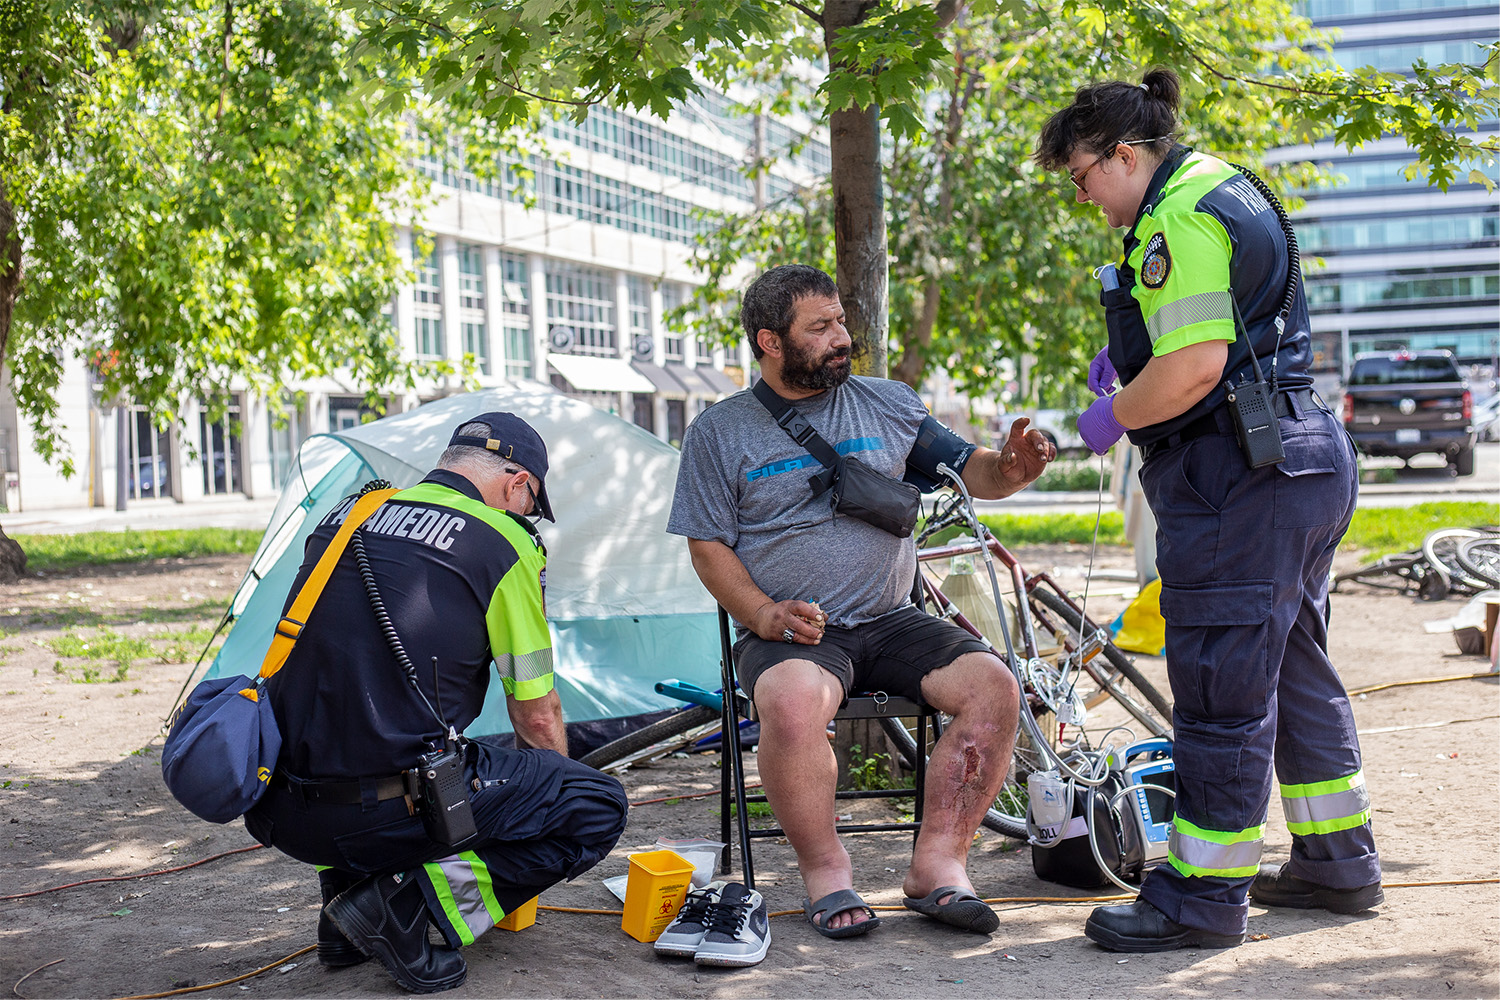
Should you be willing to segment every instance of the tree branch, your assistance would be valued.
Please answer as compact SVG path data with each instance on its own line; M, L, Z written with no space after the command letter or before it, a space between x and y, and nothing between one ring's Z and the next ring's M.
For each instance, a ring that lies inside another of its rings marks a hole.
M820 27L823 27L822 15L805 5L795 0L782 0L789 6L794 8L802 13Z

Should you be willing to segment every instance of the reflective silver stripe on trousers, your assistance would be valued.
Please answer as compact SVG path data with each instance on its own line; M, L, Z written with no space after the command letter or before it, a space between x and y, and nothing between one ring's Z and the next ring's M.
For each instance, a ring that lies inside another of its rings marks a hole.
M1309 823L1336 820L1359 815L1369 810L1370 804L1368 792L1361 777L1359 785L1348 790L1310 797L1281 797L1287 823Z
M1258 865L1263 851L1263 840L1244 841L1226 845L1204 840L1182 833L1174 826L1169 837L1169 853L1194 868L1216 871L1239 869Z
M471 864L460 856L451 856L432 863L440 867L447 880L454 904L463 920L476 939L496 925L482 896L478 879L474 874Z

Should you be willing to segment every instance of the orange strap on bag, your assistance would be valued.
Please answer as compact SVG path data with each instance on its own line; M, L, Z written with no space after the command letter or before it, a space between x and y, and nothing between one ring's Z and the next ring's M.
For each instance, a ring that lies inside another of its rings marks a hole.
M355 530L371 516L397 489L373 490L358 499L335 536L322 555L289 609L277 624L271 644L265 656L259 675L262 680L270 678L282 667L297 641L309 615Z

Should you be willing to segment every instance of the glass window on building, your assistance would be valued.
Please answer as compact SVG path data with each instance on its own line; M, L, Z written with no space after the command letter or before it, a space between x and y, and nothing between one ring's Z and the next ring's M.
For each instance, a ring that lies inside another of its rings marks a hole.
M501 252L500 259L502 278L501 301L501 318L504 328L506 377L514 380L534 378L534 368L531 323L529 259L524 255Z
M684 337L679 333L665 328L666 319L664 318L663 355L664 360L670 362L680 362L684 360ZM681 306L685 300L685 288L677 283L667 282L662 285L662 305L664 317L673 311Z
M208 495L221 495L244 491L240 433L241 427L241 410L239 394L233 394L222 417L210 420L206 403L200 413L199 461L202 472L204 493Z
M463 353L473 356L476 367L484 376L491 373L489 338L485 317L486 300L484 247L460 243L457 248L460 276L459 303Z
M418 357L441 357L446 355L442 323L441 264L434 241L429 238L430 250L423 256L418 235L413 233L413 251L417 274L413 295L414 335L414 351Z
M374 415L373 410L365 404L364 396L329 396L328 401L328 431L332 433L360 425L367 414Z
M305 438L307 425L305 409L291 399L286 399L283 404L280 420L283 426L278 426L278 417L274 403L268 406L268 447L273 485L279 489L286 480L294 465L298 449Z
M138 499L172 498L174 494L171 458L172 436L170 429L157 429L152 421L150 412L142 406L130 406L129 411L129 498Z
M686 424L686 411L685 400L677 399L668 399L666 403L667 433L668 442L676 446L680 446Z
M636 393L633 396L633 423L654 434L655 427L654 410L654 398L652 394Z
M547 317L554 345L563 342L564 330L571 332L571 353L607 357L619 357L619 349L615 315L614 282L611 275L601 270L548 260L546 273Z
M712 364L712 346L707 340L700 338L695 338L695 345L696 359L699 364Z

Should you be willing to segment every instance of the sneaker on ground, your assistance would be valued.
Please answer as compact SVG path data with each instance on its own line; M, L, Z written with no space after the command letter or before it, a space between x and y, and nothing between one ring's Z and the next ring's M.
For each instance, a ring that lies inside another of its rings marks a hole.
M689 891L677 915L655 942L654 949L657 955L692 958L706 933L709 909L717 900L726 883L722 881L714 881L703 887Z
M764 959L770 944L769 925L767 907L761 894L740 883L730 882L723 887L716 902L709 906L706 932L694 955L695 962L700 965L738 967L755 965Z

